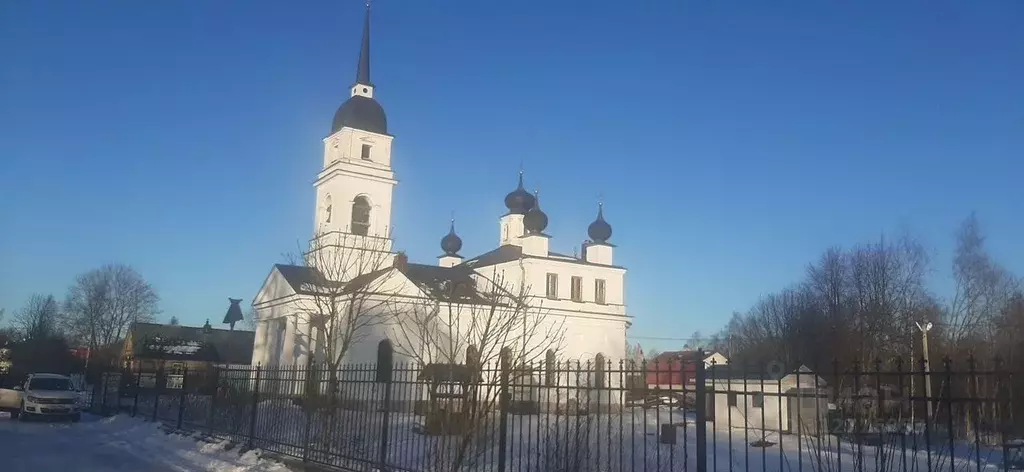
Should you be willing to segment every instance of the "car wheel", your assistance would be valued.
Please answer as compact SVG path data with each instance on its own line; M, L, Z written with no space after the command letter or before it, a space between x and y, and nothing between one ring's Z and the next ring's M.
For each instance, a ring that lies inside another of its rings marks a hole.
M12 420L15 420L19 419L19 416L21 412L21 408L16 410L10 410L10 412Z
M30 420L30 414L27 413L21 410L18 418L20 422L26 422Z

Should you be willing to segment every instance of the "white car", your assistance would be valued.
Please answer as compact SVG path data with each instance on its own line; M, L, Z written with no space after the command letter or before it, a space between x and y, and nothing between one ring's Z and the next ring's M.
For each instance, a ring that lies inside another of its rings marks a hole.
M63 416L75 421L80 420L80 408L77 392L74 388L70 378L64 375L41 373L29 374L24 384L15 386L11 389L0 390L0 408L11 411L13 416L24 421L34 416Z

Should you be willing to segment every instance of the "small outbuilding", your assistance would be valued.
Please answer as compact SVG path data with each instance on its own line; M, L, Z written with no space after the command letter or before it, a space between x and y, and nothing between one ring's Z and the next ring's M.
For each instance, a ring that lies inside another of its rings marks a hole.
M427 364L420 373L418 380L428 383L428 401L425 413L425 434L440 435L461 434L467 426L470 413L473 406L469 397L471 383L476 380L469 367L463 364L439 363Z

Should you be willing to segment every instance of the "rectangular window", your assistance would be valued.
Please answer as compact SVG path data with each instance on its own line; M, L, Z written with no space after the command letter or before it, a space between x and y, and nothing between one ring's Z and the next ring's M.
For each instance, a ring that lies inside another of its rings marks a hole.
M764 392L753 392L752 401L752 408L764 408Z
M595 279L595 302L599 304L606 304L605 291L605 280L601 279Z
M552 299L558 299L558 278L557 274L552 273L548 273L547 276L546 294L547 298Z
M578 302L582 302L582 277L574 276L571 279L571 297L572 301Z
M361 151L361 158L365 160L370 160L371 156L371 145L367 144L362 144Z
M736 407L738 404L738 400L737 398L738 396L736 392L728 392L727 395L727 405L731 407Z

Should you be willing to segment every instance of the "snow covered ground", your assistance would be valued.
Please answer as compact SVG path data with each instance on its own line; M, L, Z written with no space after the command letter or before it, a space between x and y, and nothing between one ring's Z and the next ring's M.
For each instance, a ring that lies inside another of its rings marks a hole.
M103 418L87 415L77 424L61 422L19 422L0 416L0 470L7 472L30 471L81 471L96 472L119 471L215 471L219 472L268 471L289 471L283 464L259 457L259 451L252 451L239 455L235 450L228 450L228 441L209 442L199 441L192 437L166 433L157 424L122 416Z

